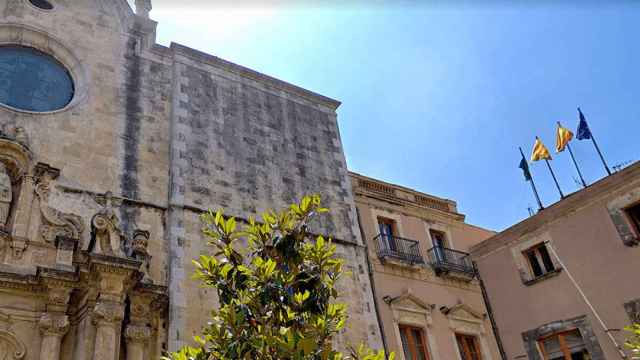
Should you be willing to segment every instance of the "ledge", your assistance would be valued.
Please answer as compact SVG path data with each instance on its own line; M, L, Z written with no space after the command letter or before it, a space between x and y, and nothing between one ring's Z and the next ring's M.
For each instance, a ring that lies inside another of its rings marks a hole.
M387 256L379 257L379 259L382 265L387 266L389 265L394 266L401 267L413 270L419 270L425 267L424 262L420 263L411 263L411 262Z
M563 268L559 268L552 271L548 272L543 275L530 280L523 281L524 286L531 286L535 284L556 276L560 274Z

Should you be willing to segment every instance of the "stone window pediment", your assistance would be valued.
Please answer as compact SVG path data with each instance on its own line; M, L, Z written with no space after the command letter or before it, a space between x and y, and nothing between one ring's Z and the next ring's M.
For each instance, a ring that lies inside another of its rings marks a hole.
M482 313L465 304L458 304L448 310L447 315L450 320L457 320L480 324L485 320L485 314Z
M401 295L392 299L388 302L392 310L395 323L415 326L426 327L432 325L432 318L431 314L433 305L428 304L413 294L408 290Z

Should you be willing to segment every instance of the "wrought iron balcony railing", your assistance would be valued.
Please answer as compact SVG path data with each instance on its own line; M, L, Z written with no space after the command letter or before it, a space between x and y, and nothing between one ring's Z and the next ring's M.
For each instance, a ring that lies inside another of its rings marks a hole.
M374 239L375 246L378 256L383 259L386 258L390 258L395 259L413 264L421 264L425 262L421 254L418 241L412 240L390 235L382 234L378 234Z
M428 258L429 264L433 267L437 274L453 272L461 273L471 277L475 276L475 270L469 254L464 252L442 247L433 247L428 252Z

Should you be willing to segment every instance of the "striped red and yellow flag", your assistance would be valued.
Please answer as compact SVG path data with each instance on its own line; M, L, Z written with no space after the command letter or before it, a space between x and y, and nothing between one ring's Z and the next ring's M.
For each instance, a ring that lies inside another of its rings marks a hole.
M563 127L558 123L556 142L556 152L559 153L565 150L565 148L570 141L571 141L573 137L573 133L568 129Z
M531 158L531 161L548 160L552 160L552 158L548 150L542 142L537 136L536 139L534 146Z

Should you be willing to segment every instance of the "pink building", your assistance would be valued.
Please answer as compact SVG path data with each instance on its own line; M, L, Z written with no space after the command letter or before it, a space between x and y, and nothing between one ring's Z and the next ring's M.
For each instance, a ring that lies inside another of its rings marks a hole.
M622 329L633 321L640 321L640 250L637 246L640 238L640 162L582 189L529 218L474 246L470 250L484 281L499 333L508 359L552 360L623 359L630 354L621 347L627 334Z

